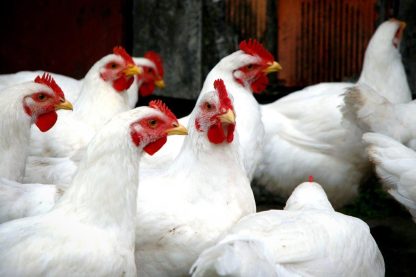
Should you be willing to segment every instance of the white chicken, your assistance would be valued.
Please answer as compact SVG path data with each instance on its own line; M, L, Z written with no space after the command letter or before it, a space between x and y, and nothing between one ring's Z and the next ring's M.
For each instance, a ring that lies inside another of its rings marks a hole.
M24 184L0 177L0 223L6 222L15 219L32 216L45 213L51 210L54 206L56 202L63 194L66 186L38 184L36 183Z
M270 104L261 106L262 118L265 130L265 136L262 160L255 175L255 183L264 186L270 191L283 197L288 197L296 186L310 175L314 175L317 181L323 185L330 201L337 208L351 201L357 194L358 186L368 170L369 166L361 139L361 132L355 124L349 124L344 121L340 109L343 104L343 95L346 89L354 85L349 83L321 83L293 93ZM395 103L409 102L411 97L398 48L404 26L402 22L395 20L389 20L380 25L371 39L366 50L363 68L358 83L364 83L378 89L379 93Z
M153 171L144 172L141 167L140 184L138 195L138 215L136 219L136 263L139 276L182 276L186 275L190 267L199 254L204 249L216 243L217 239L229 228L242 217L256 211L254 197L238 151L238 130L235 126L235 117L233 105L222 80L216 80L211 87L205 86L205 90L200 96L190 117L188 126L189 134L186 138L179 154L175 160L165 168Z
M56 187L45 186L37 184L20 184L23 178L26 158L29 150L30 130L31 123L35 123L38 128L44 132L52 128L58 117L56 110L61 109L72 109L72 104L66 100L63 92L51 76L45 73L42 77L37 76L33 82L27 82L9 87L0 92L0 106L4 107L0 110L0 118L2 123L0 126L0 154L0 223L13 219L50 209L52 200L54 202L55 197L58 192Z
M212 89L212 85L215 80L221 78L227 85L228 91L233 97L235 110L238 115L236 128L239 134L240 152L244 165L246 173L250 180L260 159L261 151L263 144L264 129L261 120L261 116L258 104L252 93L259 93L263 91L268 84L267 74L281 70L280 65L274 61L273 57L260 43L255 40L248 40L240 43L240 50L233 53L223 58L210 72L206 78L199 98L203 97L202 93ZM167 145L153 157L149 159L145 156L141 163L142 167L158 168L162 164L171 162L178 154L184 139L176 136L174 139L169 141ZM180 122L185 125L188 123L190 116L180 119Z
M139 96L147 96L151 95L154 91L155 87L162 89L166 86L163 79L164 73L163 63L161 57L155 51L149 51L145 53L144 57L133 57L134 63L142 69L142 73L134 76L135 80L133 85L127 90L128 102L129 107L132 108L136 107L137 101L138 103Z
M165 106L157 105L153 108L142 107L117 115L99 131L90 143L85 156L71 186L53 209L47 214L15 220L0 225L0 276L136 276L136 269L134 259L134 228L137 204L138 168L141 151L156 151L161 147L169 134L185 134L187 129L179 125L172 113Z
M140 96L148 96L153 93L155 87L160 88L164 88L165 86L164 79L163 81L164 73L163 62L159 54L153 51L147 51L143 58L133 57L135 64L143 68L143 74L138 75L137 78L139 83L138 90Z
M48 157L30 156L27 163L24 181L26 183L39 182L37 183L60 184L69 184L71 181L77 169L79 163L85 151L85 147L81 147L73 154L69 157ZM143 58L133 58L136 65L143 69L143 73L139 75L135 76L136 84L131 86L127 91L128 103L128 108L134 108L138 99L138 93L142 96L148 96L154 91L155 87L162 88L164 87L163 77L164 73L161 57L156 53L152 51L148 51Z
M375 165L376 173L387 187L389 192L396 200L407 208L411 214L415 223L416 223L416 152L397 141L385 135L374 133L365 133L363 139L368 145L368 154L370 159Z
M344 98L345 106L342 110L346 119L355 123L365 132L375 132L389 136L416 150L416 125L410 115L416 113L416 100L406 103L394 104L368 86L361 84L348 89Z
M52 130L45 135L41 135L36 129L32 128L30 151L30 156L65 157L73 156L77 150L87 145L90 140L99 129L116 114L130 109L128 102L128 97L125 92L132 84L134 80L133 76L141 72L132 59L122 47L116 47L113 54L107 55L96 63L89 71L85 77L82 86L82 90L72 113L62 116L60 120Z
M29 151L30 133L30 127L33 122L41 132L46 132L55 125L58 117L56 110L61 109L67 109L72 110L72 104L66 100L63 92L50 75L45 74L41 77L39 76L35 78L34 82L28 82L9 87L0 92L0 118L1 122L0 127L0 177L21 182L24 175L25 162Z
M385 269L383 257L375 241L371 235L368 225L359 219L335 212L321 186L314 182L306 182L299 185L293 192L287 202L284 210L271 210L246 216L237 223L218 244L205 250L196 261L191 270L194 277L211 276L239 276L243 277L266 276L373 276L384 276Z

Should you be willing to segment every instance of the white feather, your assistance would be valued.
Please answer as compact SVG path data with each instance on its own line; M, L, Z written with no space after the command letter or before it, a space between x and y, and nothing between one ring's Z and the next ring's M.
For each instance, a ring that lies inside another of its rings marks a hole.
M389 193L400 203L406 207L412 215L414 221L416 222L416 152L393 139L384 135L375 133L365 133L363 139L368 145L368 153L370 158L375 164L377 174L383 182L388 188Z
M369 131L387 135L411 147L414 146L414 141L416 137L416 125L409 115L413 114L416 110L416 101L405 103L394 104L368 86L361 84L348 90L344 98L345 106L343 109L344 117L348 120L357 124L364 132Z
M225 237L216 245L204 251L192 267L191 272L195 276L360 276L384 276L385 267L383 258L376 244L369 231L368 225L359 219L335 212L329 202L321 186L316 183L303 183L296 188L290 197L284 210L271 210L246 216L230 229ZM275 267L274 272L270 272L273 265Z
M212 86L209 91L202 93L189 120L188 128L189 134L186 138L178 155L175 160L164 167L144 172L141 167L140 185L138 195L138 212L136 228L136 263L139 276L179 276L186 275L190 267L201 251L215 243L222 234L243 216L255 212L255 203L249 180L246 176L244 166L239 155L238 134L238 127L236 127L235 136L232 143L213 144L208 141L206 132L198 132L195 127L195 120L202 104L207 99L214 99ZM229 91L228 83L224 80L225 85Z
M33 119L24 112L24 105L25 97L36 92L42 91L49 94L54 94L48 86L31 82L27 82L9 87L0 92L0 118L1 122L0 127L0 176L21 182L24 174L25 162L29 148L30 126L33 121Z
M262 118L266 134L264 142L263 157L255 175L255 182L266 187L273 193L287 198L296 186L307 179L312 174L315 180L322 184L332 204L336 207L342 206L354 199L358 192L358 185L370 169L361 139L362 132L355 122L350 122L344 118L340 110L343 106L343 96L346 90L354 85L347 83L321 83L293 93L270 104L261 106ZM366 51L363 69L359 82L377 88L377 92L395 103L410 101L410 94L399 51L393 45L393 40L400 23L396 21L388 21L379 26L372 38Z
M141 107L118 115L102 128L90 143L71 186L53 209L46 214L14 220L0 225L0 276L137 276L134 261L134 227L136 212L136 200L138 180L138 171L139 159L142 146L138 148L132 141L130 134L130 124L148 116L157 114L162 115L159 111L145 107Z
M64 191L64 189L60 189L59 186L54 185L34 184L23 184L0 177L0 223L16 219L45 213L51 210Z

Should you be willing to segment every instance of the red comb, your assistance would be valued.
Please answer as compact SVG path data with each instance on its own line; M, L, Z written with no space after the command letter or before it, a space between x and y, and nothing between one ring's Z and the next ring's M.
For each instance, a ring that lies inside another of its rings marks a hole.
M42 76L37 76L34 81L36 83L43 84L47 86L52 89L55 93L57 95L64 98L65 97L63 92L62 90L55 81L51 75L45 72Z
M263 45L256 40L254 39L249 39L240 43L240 49L248 54L252 55L256 55L263 59L267 61L274 61L274 57L273 56L269 51L265 49Z
M232 108L232 103L229 97L224 83L222 79L218 79L214 81L214 87L218 92L220 103L220 105L228 108Z
M176 116L173 113L166 105L165 103L164 103L160 100L153 100L149 102L149 107L156 109L160 111L166 115L170 118L177 120Z
M314 180L314 178L311 174L309 177L309 182L313 182Z
M113 48L113 53L120 56L129 64L134 64L134 62L131 56L126 52L124 48L120 46L117 46Z
M144 56L146 58L152 61L155 65L158 72L161 77L163 77L164 73L163 64L163 62L160 56L160 55L153 51L147 51Z

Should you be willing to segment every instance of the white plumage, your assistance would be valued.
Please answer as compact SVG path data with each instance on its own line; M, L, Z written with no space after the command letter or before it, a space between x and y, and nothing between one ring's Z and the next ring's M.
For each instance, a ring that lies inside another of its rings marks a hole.
M297 184L307 179L309 175L313 175L317 181L323 185L331 202L335 207L339 207L351 201L357 194L357 189L360 182L365 175L369 166L361 139L362 132L355 123L346 122L343 118L340 109L343 105L343 95L346 89L354 85L347 83L321 83L293 93L270 104L261 106L262 118L265 130L265 136L262 160L255 175L256 183L265 186L272 192L284 197L288 197ZM404 26L398 20L390 20L380 25L371 40L367 48L362 72L358 83L364 83L377 89L378 93L397 103L411 101L410 93L403 67L400 54L394 43L398 43L397 33L401 33Z
M23 105L25 97L38 91L42 91L49 92L52 96L53 92L52 89L44 85L31 82L25 83L9 87L0 92L0 118L1 122L0 127L0 133L1 137L0 142L0 176L21 182L24 174L25 162L29 148L30 134L30 126L33 121L31 117L25 113Z
M39 82L43 83L27 82L9 87L0 92L0 118L2 122L0 128L0 223L13 219L31 215L49 210L54 202L57 188L35 184L20 184L24 174L25 162L29 148L30 126L33 122L37 122L41 117L51 113L55 113L55 109L66 108L71 108L70 103L66 102L63 95L52 83L51 79L45 75ZM31 115L30 117L26 110L30 110ZM53 120L50 124L54 124Z
M40 133L32 127L30 151L30 156L65 157L72 156L78 149L87 145L90 140L99 129L116 114L131 109L128 105L128 96L125 92L131 86L126 83L118 92L114 87L117 80L123 73L116 73L128 67L134 67L130 63L121 56L116 54L110 54L98 61L89 71L85 77L79 97L76 102L73 112L62 117L53 129L45 135ZM115 72L105 66L109 64L117 64L117 71ZM102 78L104 73L109 75L107 81ZM127 78L133 78L130 74Z
M374 133L365 133L363 139L368 145L368 153L371 161L374 162L377 174L388 189L388 191L396 200L407 208L413 217L413 221L416 221L416 152L397 141L385 135Z
M56 185L34 184L23 184L7 179L0 177L0 223L6 222L11 220L45 213L51 210L54 206L57 200L62 196L64 189Z
M246 175L238 150L238 127L234 133L235 137L231 142L234 119L231 114L232 106L223 102L211 83L210 87L205 86L190 117L188 127L189 132L176 159L165 167L152 170L141 171L140 184L138 195L138 213L136 227L136 262L139 276L185 276L193 262L204 249L214 244L221 235L244 215L255 212L255 203L249 180ZM228 89L228 83L224 82Z
M141 149L165 136L169 128L178 126L176 119L173 121L160 111L146 107L142 107L116 116L100 130L90 143L71 186L53 209L47 214L15 220L0 225L0 276L136 276L136 269L134 261L134 228L136 212L136 200L138 181L138 168ZM148 120L157 120L160 127L148 128Z
M386 135L393 138L410 147L416 150L416 125L410 115L416 112L416 101L405 103L394 104L379 94L371 88L365 85L358 85L349 89L344 98L345 106L343 110L345 118L355 123L365 132L374 132Z
M42 150L48 151L49 148L56 149L49 153L42 152L41 156L35 152L28 158L24 181L26 183L34 182L56 184L69 184L77 169L79 162L83 155L86 146L91 136L95 133L95 129L118 112L134 108L137 102L140 89L142 85L150 86L152 91L154 87L153 83L160 87L161 82L163 86L163 66L159 63L157 67L155 62L147 58L133 58L136 65L142 67L146 72L139 76L134 76L135 80L133 84L128 88L126 92L115 92L110 85L97 78L99 67L106 64L107 59L103 59L96 64L92 70L88 73L86 78L79 81L80 87L84 86L81 92L71 93L72 96L76 98L80 95L88 94L88 98L82 96L80 100L83 103L76 102L75 107L75 115L67 118L63 122L54 133L49 136L40 139L39 135L35 130L34 146L43 145ZM102 97L101 102L96 95L103 94L106 92L99 89L101 87L108 91L108 96ZM98 108L98 118L89 114L94 112ZM71 133L64 137L61 132ZM57 150L59 153L59 157L55 158ZM124 98L118 94L126 95L127 99ZM94 87L92 91L87 87ZM62 140L64 145L59 145ZM147 69L151 69L151 72L147 72ZM55 140L52 144L49 140ZM53 157L46 157L43 155L51 156ZM162 71L162 77L159 72ZM99 86L94 84L102 84Z
M300 185L296 188L288 200L284 210L272 210L249 215L240 220L217 245L206 250L201 254L192 267L191 271L195 277L208 276L243 276L247 277L256 276L384 276L385 269L383 258L376 243L370 233L368 225L359 219L335 212L328 200L320 184L307 182Z

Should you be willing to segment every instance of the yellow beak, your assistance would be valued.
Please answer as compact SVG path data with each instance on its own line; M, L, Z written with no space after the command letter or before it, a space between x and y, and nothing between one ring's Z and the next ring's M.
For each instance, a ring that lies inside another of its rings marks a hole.
M167 135L187 135L188 133L188 131L183 125L179 124L175 124L174 127L167 130L166 131Z
M161 89L165 88L165 84L163 79L162 79L155 81L156 88L157 87Z
M64 99L61 99L60 103L56 105L55 104L55 109L57 110L61 109L68 110L73 110L73 105L68 101Z
M282 68L280 64L275 61L272 62L274 63L272 63L265 69L262 71L265 72L267 74L274 72L278 72L278 71L282 70Z
M128 65L126 69L123 70L123 73L127 76L129 77L132 76L140 74L144 73L143 72L142 68L139 67L135 65Z
M230 109L228 109L226 113L219 116L219 118L222 123L235 124L235 116L234 112Z
M391 18L389 21L394 22L399 24L399 29L404 30L406 26L406 22L399 20L395 18Z

